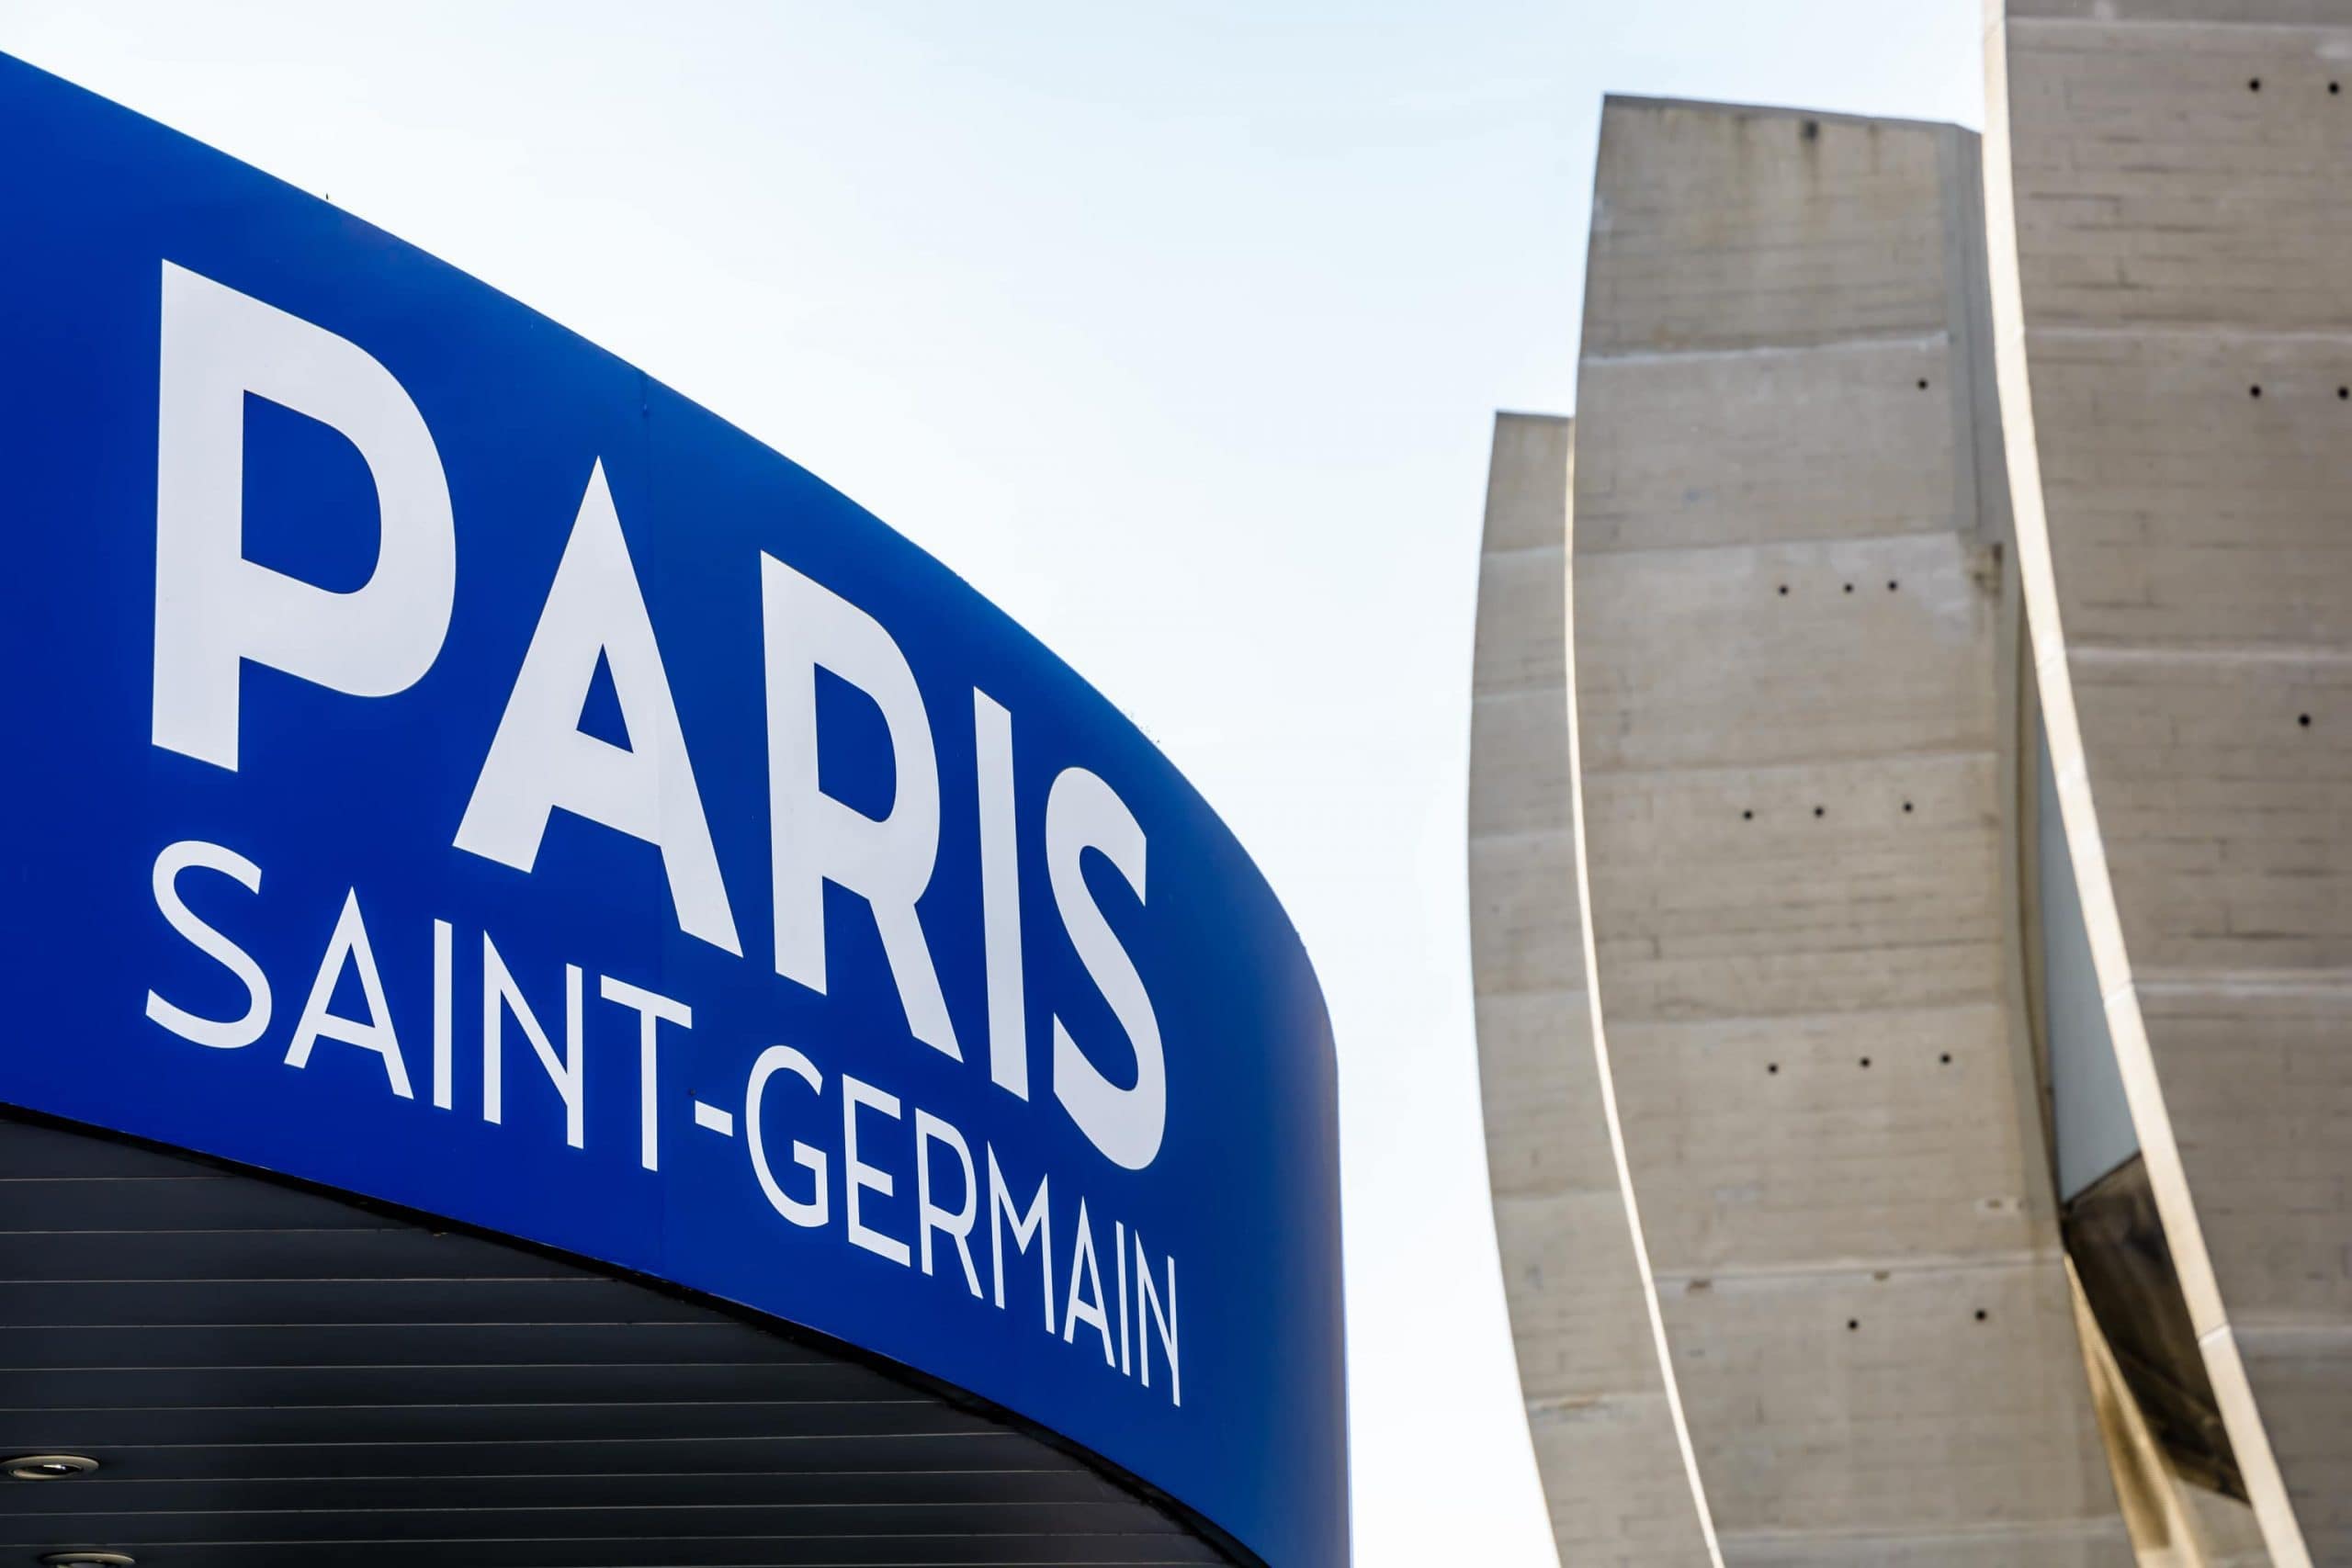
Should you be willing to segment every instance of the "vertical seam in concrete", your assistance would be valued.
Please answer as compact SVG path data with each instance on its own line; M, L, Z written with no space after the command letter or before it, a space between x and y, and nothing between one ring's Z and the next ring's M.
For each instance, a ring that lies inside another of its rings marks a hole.
M2021 661L2024 635L2020 572L2013 545L2014 525L2002 465L2000 413L1986 260L1982 141L1977 135L1953 126L1943 134L1943 192L1947 219L1946 268L1954 367L1955 470L1965 475L1967 511L1955 519L1955 529L1992 558L1996 623L1994 661L1998 797L2011 803L2001 822L2002 898L2020 918L2002 922L2004 1010L2013 1097L2023 1125L2041 1129L2042 1161L2026 1168L2027 1202L2055 1228L2058 1210L2054 1132L2030 983L2027 932L2039 927L2024 874L2029 816L2022 804L2031 798Z
M1987 115L1984 164L1988 268L1994 313L1996 362L2015 532L2048 746L2085 919L2091 932L2094 967L2107 998L2114 1048L2158 1210L2222 1416L2267 1548L2278 1568L2310 1568L2312 1560L2231 1330L2158 1077L2132 976L2092 794L2067 660L2041 470L2031 394L2009 128L2007 0L1986 0Z
M1944 229L1942 267L1946 296L1947 384L1941 389L1947 406L1953 454L1951 526L1964 536L1983 536L1986 481L1975 423L1978 396L1975 344L1970 303L1974 280L1968 258L1971 237L1964 183L1971 172L1966 146L1970 139L1957 126L1941 129L1937 138Z
M1584 820L1574 585L1574 507L1571 500L1562 589L1567 602L1564 647L1569 754L1570 806L1587 996L1591 1020L1592 1043L1604 1119L1666 1399L1711 1567L1724 1568L1724 1558L1680 1395L1634 1188L1618 1105L1605 1030Z
M2055 1093L2049 1055L2048 941L2041 895L2045 871L2041 843L2041 804L2037 773L2040 759L2035 738L2042 722L2038 682L2031 677L2030 641L2022 613L2022 587L2014 550L2004 581L2017 584L2005 629L2003 683L2013 703L2013 721L2008 739L2020 762L2010 782L2010 808L2015 818L2015 843L2010 870L2016 890L2010 903L2018 911L2017 939L2020 948L2024 1016L2034 1081L2036 1112L2055 1203L2057 1160Z

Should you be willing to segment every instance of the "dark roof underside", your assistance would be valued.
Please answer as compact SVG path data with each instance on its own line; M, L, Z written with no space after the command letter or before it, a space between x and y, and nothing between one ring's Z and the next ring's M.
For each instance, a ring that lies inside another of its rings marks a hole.
M252 1568L330 1563L358 1568L634 1568L1224 1563L1232 1561L1169 1514L1044 1440L846 1357L652 1288L475 1235L447 1233L316 1191L108 1138L0 1116L0 1454L68 1453L99 1460L101 1470L79 1480L0 1483L0 1564L79 1548L130 1552L141 1568Z

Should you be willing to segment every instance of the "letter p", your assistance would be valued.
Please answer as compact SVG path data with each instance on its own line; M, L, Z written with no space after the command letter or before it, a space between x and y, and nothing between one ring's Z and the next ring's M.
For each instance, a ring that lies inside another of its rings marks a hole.
M411 687L432 665L445 640L454 600L455 534L445 473L422 414L388 369L352 342L167 261L163 264L153 744L234 771L238 764L241 666L247 660L353 696L386 696ZM323 589L243 558L243 408L248 392L323 423L355 444L374 477L381 522L378 558L368 582L349 592Z

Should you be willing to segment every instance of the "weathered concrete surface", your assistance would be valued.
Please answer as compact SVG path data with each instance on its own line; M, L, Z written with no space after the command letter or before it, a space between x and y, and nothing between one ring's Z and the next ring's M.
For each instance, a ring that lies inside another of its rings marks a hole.
M2133 1117L2191 1315L2274 1562L2352 1562L2352 6L2332 0L1995 0L1988 46L1987 220L2019 553L2064 823Z
M1664 1381L1644 1278L1614 1157L1590 1026L1572 821L1566 637L1568 492L1573 430L1566 419L1503 414L1497 418L1482 554L1474 677L1469 855L1476 1004L1490 1179L1522 1389L1561 1561L1570 1568L1687 1568L1710 1562L1704 1533Z
M1628 1159L1690 1432L1726 1562L2050 1566L2130 1562L2063 1271L2022 1008L2015 822L2014 594L1996 547L2007 527L1985 344L1974 139L1950 128L1706 106L1611 99L1602 120L1574 488L1574 659L1596 988Z

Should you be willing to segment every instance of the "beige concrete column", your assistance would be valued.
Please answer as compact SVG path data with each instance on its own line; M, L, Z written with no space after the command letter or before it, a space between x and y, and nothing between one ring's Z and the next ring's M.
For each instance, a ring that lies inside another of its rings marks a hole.
M1574 488L1574 658L1595 986L1628 1160L1691 1438L1726 1562L2053 1566L2131 1562L2096 1424L2060 1252L2020 996L2015 817L2014 614L1984 323L1975 140L1949 127L1709 106L1611 99L1604 115L1594 207Z
M1567 1568L1705 1568L1710 1553L1661 1367L1645 1282L1611 1140L1607 1100L1591 1036L1572 818L1566 655L1568 494L1573 431L1567 420L1502 413L1496 423L1481 564L1473 685L1469 868L1476 1019L1490 1180L1521 1380L1560 1559Z
M2101 990L2154 1197L2234 1453L2276 1563L2352 1562L2352 5L2325 0L1994 0L1988 45L1987 212L2000 374L2020 557L2058 793Z

